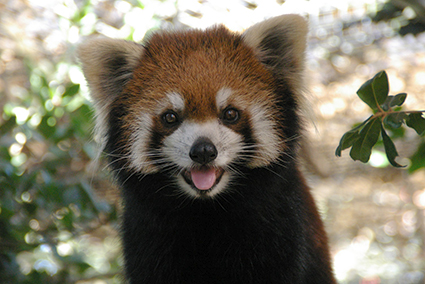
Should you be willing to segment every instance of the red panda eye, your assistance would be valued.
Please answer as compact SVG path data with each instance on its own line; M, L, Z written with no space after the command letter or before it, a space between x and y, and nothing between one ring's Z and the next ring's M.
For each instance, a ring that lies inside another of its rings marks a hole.
M172 111L167 111L167 112L163 114L162 118L163 120L166 124L171 125L176 124L178 122L178 118L177 114Z
M228 123L232 123L236 122L239 118L239 114L238 110L237 110L233 108L228 108L224 110L223 115L223 120Z

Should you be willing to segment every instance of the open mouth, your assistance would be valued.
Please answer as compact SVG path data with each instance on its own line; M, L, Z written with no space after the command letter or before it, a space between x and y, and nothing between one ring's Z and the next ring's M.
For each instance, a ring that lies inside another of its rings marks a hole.
M216 168L204 166L200 168L193 168L189 170L184 170L182 174L186 182L194 188L201 191L206 191L211 189L217 184L218 184L224 172L223 168Z

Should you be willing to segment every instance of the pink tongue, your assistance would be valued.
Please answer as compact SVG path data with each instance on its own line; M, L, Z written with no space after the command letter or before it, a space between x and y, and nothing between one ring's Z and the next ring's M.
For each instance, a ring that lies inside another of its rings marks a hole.
M215 168L211 168L209 169L199 169L201 170L194 169L191 171L191 175L192 181L196 188L200 190L207 190L213 187L214 184L216 180Z

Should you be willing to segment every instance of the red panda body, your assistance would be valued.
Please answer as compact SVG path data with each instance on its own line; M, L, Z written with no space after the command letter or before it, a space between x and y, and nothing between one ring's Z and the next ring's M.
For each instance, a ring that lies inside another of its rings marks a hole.
M304 20L300 16L289 15L271 19L254 26L241 35L232 33L220 26L203 31L190 31L154 34L144 46L122 41L102 39L83 44L78 53L94 99L97 115L97 131L121 189L124 203L122 232L126 277L130 283L234 283L335 283L332 273L326 235L314 202L297 165L297 143L301 128L299 112L306 27Z

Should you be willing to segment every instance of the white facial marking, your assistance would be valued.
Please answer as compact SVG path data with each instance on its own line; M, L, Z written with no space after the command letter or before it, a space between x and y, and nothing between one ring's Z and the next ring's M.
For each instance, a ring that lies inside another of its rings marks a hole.
M254 137L257 142L256 146L257 150L255 155L250 155L254 157L248 166L253 168L267 165L278 158L279 154L279 144L280 140L275 123L266 107L263 105L259 105L255 104L250 106L239 97L232 98L233 103L236 103L236 107L240 110L245 110L249 113ZM217 92L216 99L217 109L223 109L227 107L229 103L229 98L232 96L233 92L230 88L223 87Z
M175 111L183 111L185 106L183 97L179 93L175 92L171 92L166 94L166 99L163 99L159 101L157 106L155 109L155 114L157 115L161 115L165 110L170 109L171 109Z
M211 197L223 191L226 186L231 179L230 173L226 171L230 163L237 158L237 154L241 151L242 143L242 137L230 129L222 125L216 120L203 123L198 123L189 121L181 123L183 124L164 140L164 145L162 150L167 159L182 168L188 170L197 164L191 160L189 154L190 150L195 141L202 137L210 139L217 149L217 157L212 163L212 167L223 168L224 172L219 182L210 190L206 194ZM190 186L181 175L177 175L177 182L181 189L187 194L192 197L200 197L199 193Z
M161 166L152 161L152 155L158 155L162 161L169 165L175 165L175 177L177 185L187 195L193 198L204 196L212 197L224 191L233 178L235 174L231 169L231 164L241 156L252 156L251 160L247 166L252 168L264 166L276 160L279 156L281 139L271 113L267 108L266 104L259 104L250 105L241 98L232 98L232 102L240 111L246 111L249 117L253 136L256 142L256 153L244 153L244 137L221 123L218 118L200 124L195 121L184 120L175 131L164 139L163 144L158 153L152 153L149 147L149 140L152 134L153 118L150 114L144 113L140 115L137 123L133 128L129 143L131 145L129 158L130 162L129 166L136 171L147 174L161 172ZM182 174L183 170L189 170L197 165L189 156L192 145L201 137L207 138L213 143L217 150L217 158L210 163L212 167L224 169L223 174L217 184L202 195L185 180ZM184 111L184 99L180 94L173 92L167 94L163 102L158 102L158 106L154 111L154 115L159 115L169 108L178 111ZM217 92L216 101L217 109L224 110L228 105L233 92L230 88L222 88Z
M253 130L252 132L255 140L256 140L257 152L254 158L250 163L249 166L253 168L263 166L265 166L278 159L280 152L280 143L281 139L277 131L277 127L274 121L263 107L258 106L254 105L249 110L251 117L251 123Z
M218 110L225 109L223 108L227 107L229 98L231 96L232 92L233 91L229 88L223 87L217 92L216 99L216 105Z
M242 138L239 134L222 125L217 121L210 121L205 123L183 122L178 129L165 139L164 142L163 152L169 159L183 168L190 168L194 166L194 162L190 159L189 154L191 147L198 138L203 137L209 138L215 146L218 152L217 157L214 161L214 166L223 167L227 166L235 157L241 146Z
M149 155L149 151L148 144L150 136L150 132L152 127L152 121L151 117L146 113L141 114L137 123L133 129L129 142L131 146L130 149L130 167L139 172L146 173L155 173L159 171L158 167L151 161Z
M171 104L173 109L175 110L182 111L184 110L184 106L185 106L183 97L178 93L173 92L168 94L167 93L167 97Z

